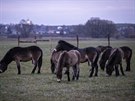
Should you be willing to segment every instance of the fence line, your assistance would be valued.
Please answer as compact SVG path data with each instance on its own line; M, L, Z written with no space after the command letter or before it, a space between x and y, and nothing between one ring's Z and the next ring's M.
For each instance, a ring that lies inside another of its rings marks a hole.
M33 43L37 45L37 42L41 42L50 41L50 39L37 39L36 35L34 38L35 39L29 40L23 40L19 37L21 36L18 36L18 46L20 46L20 43Z

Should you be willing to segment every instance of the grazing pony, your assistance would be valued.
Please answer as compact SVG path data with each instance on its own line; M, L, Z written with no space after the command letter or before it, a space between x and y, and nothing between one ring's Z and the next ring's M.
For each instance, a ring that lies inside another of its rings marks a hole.
M72 49L77 50L80 52L81 56L80 63L88 62L89 65L91 62L92 70L91 68L91 72L89 76L90 77L92 77L94 72L94 68L95 70L95 76L97 76L98 72L98 64L97 64L99 56L99 53L97 49L93 47L89 47L83 48L82 49L78 48L73 45L72 45L69 43L65 41L61 40L59 40L57 45L55 49L56 49L57 53L58 51L62 51L67 50L65 51L74 50Z
M122 75L125 75L123 70L122 63L122 59L124 56L124 55L123 51L119 48L116 48L112 50L107 63L106 66L106 72L109 76L113 74L111 73L115 70L116 76L120 76L119 75L118 65L120 65L120 68ZM115 69L114 68L115 65Z
M15 61L17 66L18 72L18 74L21 74L20 63L20 62L24 62L32 60L33 65L34 63L34 69L33 67L32 73L34 73L36 69L37 65L38 67L38 72L36 73L40 73L40 71L42 64L42 59L43 53L41 49L39 47L35 46L31 46L27 47L16 47L12 48L8 51L0 62L0 73L2 73L6 71L9 64L13 61Z
M55 71L57 77L57 81L60 82L62 78L62 72L64 67L66 67L66 72L68 79L69 82L70 80L70 67L74 68L73 69L73 75L72 80L74 80L76 78L77 81L79 78L79 69L80 57L81 59L80 53L76 50L69 50L71 51L66 52L68 51L64 51L61 53L59 58L58 61Z
M126 62L127 66L126 67L126 71L130 71L130 63L132 55L132 49L130 49L130 48L126 46L121 46L123 47L119 47L124 53L124 57L123 58ZM112 48L108 48L102 52L104 53L102 54L100 59L99 64L102 70L104 70L107 59L108 60L112 50L114 50Z

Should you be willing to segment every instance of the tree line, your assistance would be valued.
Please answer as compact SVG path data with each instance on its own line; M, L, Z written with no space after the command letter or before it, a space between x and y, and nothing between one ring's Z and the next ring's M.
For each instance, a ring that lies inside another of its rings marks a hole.
M26 20L22 19L19 23L11 26L12 25L8 25L8 26L0 24L0 34L6 33L5 34L9 35L15 31L17 35L19 35L23 37L29 37L29 36L38 32L40 32L40 34L50 34L49 32L53 31L53 33L58 35L57 32L58 31L59 31L59 35L65 35L66 32L66 36L69 35L77 35L86 37L99 38L105 38L109 36L107 35L118 38L122 36L125 37L135 37L135 24L115 24L113 21L101 19L96 17L92 17L94 18L90 18L85 24L75 25L68 26L64 25L60 27L58 26L47 26L41 25L41 26L33 24L32 21L28 20ZM4 29L6 30L3 30Z

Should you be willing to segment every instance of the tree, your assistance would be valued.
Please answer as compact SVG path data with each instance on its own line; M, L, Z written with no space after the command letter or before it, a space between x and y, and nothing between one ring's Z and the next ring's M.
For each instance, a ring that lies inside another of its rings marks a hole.
M32 21L28 20L30 19L26 20L22 19L19 24L16 25L16 29L19 34L23 37L29 37L31 33L33 30L33 26Z
M75 26L75 28L73 29L75 29L74 33L81 36L85 36L86 31L85 30L85 26L80 24L80 25Z
M112 35L116 32L116 28L114 23L112 21L106 20L102 20L99 18L91 18L91 19L87 21L85 25L85 29L88 35L92 37L107 37L108 35Z

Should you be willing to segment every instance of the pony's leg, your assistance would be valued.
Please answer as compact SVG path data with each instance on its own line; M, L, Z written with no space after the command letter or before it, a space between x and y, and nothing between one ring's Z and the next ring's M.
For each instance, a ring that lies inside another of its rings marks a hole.
M98 76L98 65L96 63L95 68L95 76Z
M94 64L92 62L92 67L91 72L89 76L90 77L92 77L94 72Z
M78 81L80 72L79 64L77 66L77 76L76 78Z
M73 70L73 72L72 75L73 73L72 80L75 80L76 75L75 77L76 73L76 66L73 66L72 68Z
M132 59L126 59L126 65L127 63L126 71L130 71L130 60Z
M38 72L36 73L40 74L41 72L40 73L41 67L38 67Z
M21 74L20 65L20 61L17 60L16 63L18 71L18 74Z
M73 69L73 75L72 80L75 80L75 77L77 81L78 76L77 78L78 74L78 66L76 65L72 67Z
M122 75L125 75L123 70L122 63L120 63L120 68Z
M118 65L115 65L115 70L116 76L120 76L119 75Z
M68 80L69 82L70 80L70 75L69 68L67 68L67 74L66 72Z
M41 69L42 63L42 57L41 55L37 63L38 67L38 72L37 73L39 74ZM55 66L55 65L54 64L54 66ZM55 70L55 69L54 68L54 70ZM53 72L54 72L54 71L53 70Z
M54 73L55 69L55 65L51 59L51 72Z
M37 62L34 62L33 60L34 67L31 73L33 73L31 74L35 73L35 71L37 67Z
M40 73L41 67L41 65L39 65L39 60L37 64L38 64L38 72L36 73L40 74L41 72Z

